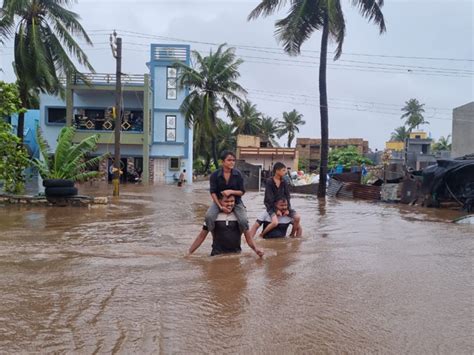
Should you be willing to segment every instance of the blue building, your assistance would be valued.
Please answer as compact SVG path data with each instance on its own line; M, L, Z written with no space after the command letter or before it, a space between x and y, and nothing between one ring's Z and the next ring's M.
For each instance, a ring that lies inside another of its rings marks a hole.
M183 169L186 169L187 180L192 182L192 154L193 148L192 129L186 126L184 118L179 109L187 93L177 85L178 72L174 64L178 62L190 64L190 45L172 45L152 44L148 67L150 72L143 75L122 75L122 94L121 154L124 179L133 174L141 174L142 180L158 183L173 183ZM111 110L115 103L115 74L84 74L67 78L65 98L45 95L40 96L40 125L45 136L52 149L56 148L56 139L61 128L65 125L74 125L77 130L74 140L78 141L92 134L100 134L97 154L114 153L114 134L115 120ZM112 158L97 168L110 177Z
M24 119L24 132L23 137L24 143L30 157L39 157L39 148L37 144L36 137L36 131L39 123L40 115L40 111L38 110L31 109L25 112ZM18 119L18 115L16 114L8 118L7 121L13 126L13 131L16 135L17 131Z

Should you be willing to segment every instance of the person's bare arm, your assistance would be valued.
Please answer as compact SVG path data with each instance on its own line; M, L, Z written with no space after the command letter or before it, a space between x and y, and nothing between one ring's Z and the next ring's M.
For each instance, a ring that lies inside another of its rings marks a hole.
M250 234L251 233L246 233L245 238L247 243L252 250L260 257L262 257L264 254L264 252L256 247L256 246L253 239Z
M191 254L197 249L199 248L206 238L208 233L208 231L203 229L198 235L194 241L189 249L188 253Z
M226 213L230 213L231 211L231 210L221 205L216 193L211 193L212 200L213 200L222 212Z
M223 195L227 197L232 195L235 196L240 196L240 197L244 195L244 192L239 190L232 190L228 189L230 190L225 190L221 192L222 194Z

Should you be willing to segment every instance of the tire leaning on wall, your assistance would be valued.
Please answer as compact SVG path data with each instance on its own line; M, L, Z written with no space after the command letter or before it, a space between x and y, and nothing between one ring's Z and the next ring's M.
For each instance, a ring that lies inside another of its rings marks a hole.
M46 196L57 197L63 197L76 196L78 193L78 189L74 187L47 187L45 190L45 194Z

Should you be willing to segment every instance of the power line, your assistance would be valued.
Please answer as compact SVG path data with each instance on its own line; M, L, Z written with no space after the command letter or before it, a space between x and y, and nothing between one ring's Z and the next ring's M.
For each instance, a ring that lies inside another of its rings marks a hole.
M392 55L379 54L363 53L358 53L344 52L344 55L361 56L374 57L403 59L426 60L449 61L470 62L474 62L474 59L459 58L439 57L412 56ZM134 35L138 36L143 36L143 38L151 38L164 39L174 41L192 43L196 43L216 46L220 45L220 43L199 41L166 36L162 36L133 31L121 30L122 33ZM240 48L259 49L263 49L280 51L283 49L276 47L254 46L249 45L233 44L229 44L229 46ZM303 53L320 53L320 51L314 50L302 50ZM106 32L111 30L91 30L87 32ZM332 54L335 52L327 52Z

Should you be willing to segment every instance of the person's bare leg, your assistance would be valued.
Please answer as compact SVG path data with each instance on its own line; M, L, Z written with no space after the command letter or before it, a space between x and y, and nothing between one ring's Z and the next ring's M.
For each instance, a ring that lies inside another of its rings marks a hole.
M290 237L294 237L297 233L300 227L301 217L297 214L295 214L293 218L293 226L292 231L290 235Z
M272 220L270 224L268 225L267 226L260 235L260 237L263 237L269 232L278 226L278 218L275 213L275 215L272 216Z

